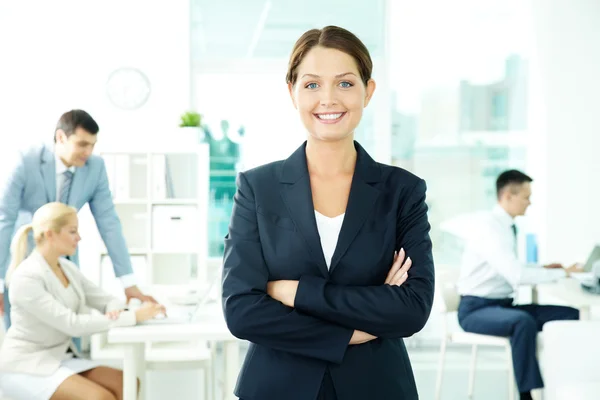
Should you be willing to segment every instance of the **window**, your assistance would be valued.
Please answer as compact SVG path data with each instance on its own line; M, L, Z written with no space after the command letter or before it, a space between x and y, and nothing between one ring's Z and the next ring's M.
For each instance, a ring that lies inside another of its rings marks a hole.
M306 30L331 24L342 26L354 32L365 42L374 59L374 77L379 85L355 136L377 160L403 167L426 179L436 262L457 262L456 242L443 227L451 219L462 214L491 207L495 201L494 181L497 174L508 168L524 168L527 160L528 68L529 27L526 3L518 0L464 0L445 2L437 0L357 1L348 9L347 3L336 0L325 3L313 0L301 7L289 1L240 1L224 4L207 0L192 0L192 57L193 105L203 116L211 138L211 194L210 256L220 257L230 215L237 171L287 157L304 139L305 135L289 99L284 79L289 54L297 38Z
M223 238L227 232L232 206L237 172L272 161L288 157L305 139L306 135L289 97L285 80L288 58L296 40L308 29L336 25L349 29L365 42L374 60L374 77L378 82L378 93L366 110L362 122L356 132L356 138L375 158L380 153L389 152L389 107L387 101L384 49L384 9L387 3L383 0L358 0L349 7L347 2L336 0L325 2L310 0L301 4L289 1L240 0L231 2L219 2L208 0L192 0L191 7L192 102L196 110L202 114L211 151L209 230L209 256L222 257Z
M449 227L453 218L479 210L491 208L496 201L495 180L498 174L509 168L524 168L526 160L527 115L528 29L525 2L489 0L482 1L468 0L445 2L431 0L415 2L404 0L390 2L392 18L390 45L391 50L392 130L393 163L408 169L427 181L429 214L436 264L458 263L461 254L460 242Z

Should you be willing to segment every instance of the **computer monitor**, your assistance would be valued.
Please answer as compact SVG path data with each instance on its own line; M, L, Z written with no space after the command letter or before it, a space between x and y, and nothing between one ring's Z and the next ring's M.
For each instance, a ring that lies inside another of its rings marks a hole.
M594 263L599 260L600 260L600 246L596 245L589 256L585 264L584 265L583 270L586 272L592 272L592 268Z
M174 316L168 310L169 316L162 315L159 319L159 317L144 321L139 323L141 325L175 324L180 324L193 323L197 321L198 315L202 307L209 302L213 289L220 283L221 279L220 274L217 274L211 281L208 288L198 300L193 310L181 310L182 312L175 311ZM175 308L176 311L179 308Z

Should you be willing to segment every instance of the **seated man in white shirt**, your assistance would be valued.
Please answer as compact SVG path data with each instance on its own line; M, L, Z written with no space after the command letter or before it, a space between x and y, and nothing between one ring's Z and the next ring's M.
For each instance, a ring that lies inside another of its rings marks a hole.
M513 294L519 284L533 284L557 279L577 270L577 265L566 268L559 264L552 264L539 268L526 268L517 258L516 228L513 218L524 214L530 204L531 186L532 178L514 169L502 173L498 178L496 183L498 202L496 207L477 222L467 238L461 268L458 290L462 297L458 312L459 324L465 331L482 334L510 337L516 382L522 399L531 399L531 390L544 387L536 356L536 338L544 323L553 320L579 320L579 311L570 307L529 304L525 305L513 305Z

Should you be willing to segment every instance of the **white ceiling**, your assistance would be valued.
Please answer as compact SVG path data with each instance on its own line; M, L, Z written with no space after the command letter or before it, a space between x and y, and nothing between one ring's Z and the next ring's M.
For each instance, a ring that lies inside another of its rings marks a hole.
M191 28L192 53L196 62L209 59L231 59L250 58L257 59L288 58L296 40L306 31L313 28L321 28L327 25L338 25L355 33L367 46L374 57L381 53L383 42L384 0L306 0L302 1L292 0L192 0L191 11L192 15Z

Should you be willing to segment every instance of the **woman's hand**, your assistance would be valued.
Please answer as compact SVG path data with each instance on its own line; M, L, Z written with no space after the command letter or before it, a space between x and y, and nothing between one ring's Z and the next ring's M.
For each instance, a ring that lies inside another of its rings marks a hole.
M153 303L147 302L149 303L145 303L135 311L136 318L136 322L142 322L153 318L160 314L166 314L166 310L164 306L159 304Z
M267 284L267 294L274 299L280 301L285 305L293 308L299 281L287 280L281 280L277 281L269 281ZM377 338L377 337L362 331L355 330L348 345L362 344Z
M279 301L285 305L293 308L299 282L295 280L280 280L276 281L269 281L267 284L267 294L274 299ZM394 258L394 262L390 270L386 279L385 284L396 286L402 285L407 279L407 273L413 264L409 256L405 261L405 250L401 248L400 252L395 254ZM365 332L355 330L349 344L360 344L375 339L376 337Z
M267 284L267 294L274 299L279 301L285 305L293 308L299 281L293 280L280 280L276 281L269 281Z
M355 330L350 340L349 345L353 345L365 343L372 340L377 338L377 337L362 331L356 330Z
M408 276L407 273L412 264L411 258L407 258L405 263L403 263L405 256L405 252L402 248L399 253L395 253L394 258L394 262L390 270L386 279L385 284L399 286L405 282ZM377 337L368 333L359 330L355 330L350 340L349 345L354 345L366 343L377 338Z
M115 310L107 312L105 314L106 318L107 316L110 320L114 320L118 319L122 310Z
M407 280L408 276L408 271L412 265L412 261L409 256L404 262L405 256L405 252L402 247L399 253L395 253L394 257L394 261L385 281L385 284L396 286L400 286Z

